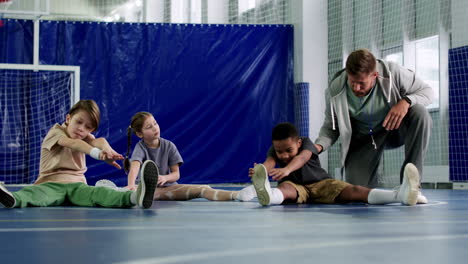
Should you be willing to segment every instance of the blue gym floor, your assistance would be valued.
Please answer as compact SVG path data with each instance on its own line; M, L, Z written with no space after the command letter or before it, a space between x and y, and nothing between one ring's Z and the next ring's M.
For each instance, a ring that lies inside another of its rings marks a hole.
M215 263L219 264L232 263L288 264L299 263L389 263L393 264L418 263L465 263L468 258L468 191L458 190L423 190L430 204L411 207L399 205L374 206L363 204L331 205L293 205L261 207L255 202L213 202L203 199L182 202L156 201L150 210L135 209L115 209L72 207L57 207L10 209L0 208L0 253L1 263Z

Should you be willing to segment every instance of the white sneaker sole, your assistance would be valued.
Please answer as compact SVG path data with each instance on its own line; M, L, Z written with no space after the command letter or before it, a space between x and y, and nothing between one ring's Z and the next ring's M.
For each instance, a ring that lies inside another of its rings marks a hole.
M404 177L404 182L406 179L408 186L409 184L409 191L407 201L404 203L407 205L412 206L416 204L418 199L419 189L419 174L418 170L413 164L409 163L405 166L404 174L405 178Z
M254 187L257 194L258 199L259 203L263 206L266 206L270 204L271 190L270 184L268 180L268 177L266 169L262 164L257 164L254 168L254 173L252 177L252 182Z
M140 183L137 190L137 200L138 198L137 204L138 206L146 209L152 206L154 198L154 194L157 185L159 173L158 169L155 163L152 160L148 160L143 163L141 170L141 175Z

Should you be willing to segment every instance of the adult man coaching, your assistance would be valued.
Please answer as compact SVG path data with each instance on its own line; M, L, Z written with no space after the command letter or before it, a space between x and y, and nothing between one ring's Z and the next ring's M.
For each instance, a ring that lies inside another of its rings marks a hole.
M350 54L346 62L346 68L335 74L326 92L326 100L325 119L315 143L319 152L328 149L340 136L341 146L341 164L344 168L345 180L351 184L366 186L372 188L377 187L377 175L379 163L384 149L398 147L404 144L405 148L405 158L400 171L400 183L403 177L403 169L407 163L413 163L421 175L424 159L429 141L432 120L425 106L429 105L433 99L433 92L431 87L415 76L413 72L394 63L377 60L368 49L359 49Z

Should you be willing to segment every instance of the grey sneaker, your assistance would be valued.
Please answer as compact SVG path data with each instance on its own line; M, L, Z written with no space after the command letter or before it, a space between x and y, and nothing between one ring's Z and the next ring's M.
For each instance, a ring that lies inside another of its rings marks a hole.
M267 171L263 164L257 164L254 168L254 173L252 177L252 179L253 185L257 194L258 199L259 203L263 206L266 206L270 204L270 202L272 194L270 183L268 177Z
M239 192L236 199L243 202L247 201L251 201L253 199L257 197L256 191L255 190L254 185L250 185L239 191Z
M0 204L7 208L12 208L16 205L16 201L13 195L7 190L3 184L0 184Z
M143 163L141 170L140 176L141 178L140 182L136 191L136 200L138 206L146 209L152 206L154 195L156 188L158 180L159 172L157 166L152 160L148 160Z
M416 204L418 199L419 189L419 173L417 168L413 164L409 163L405 166L404 171L403 182L398 192L397 198L402 204L411 206Z

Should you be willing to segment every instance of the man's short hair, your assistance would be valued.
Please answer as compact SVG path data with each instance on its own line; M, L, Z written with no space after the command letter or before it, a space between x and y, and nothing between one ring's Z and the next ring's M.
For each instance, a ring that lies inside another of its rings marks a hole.
M272 140L282 140L286 139L290 137L294 139L298 137L298 133L296 127L290 123L280 123L273 128L272 135Z
M374 55L370 51L366 49L358 49L349 55L346 61L346 72L351 75L357 75L363 73L369 74L375 72L376 68L376 59Z

